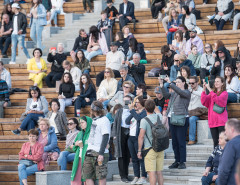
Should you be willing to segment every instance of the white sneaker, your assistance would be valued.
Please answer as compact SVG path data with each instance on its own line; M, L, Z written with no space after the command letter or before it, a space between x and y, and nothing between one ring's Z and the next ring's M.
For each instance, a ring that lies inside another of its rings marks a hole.
M135 177L131 183L132 184L136 184L136 182L137 182L139 178L137 177Z
M27 65L30 61L30 58L29 60L28 58L26 63Z
M139 178L137 182L135 183L138 184L143 184L147 183L147 182L146 178Z
M47 21L47 25L51 24L51 22L49 21Z
M10 61L9 64L16 64L16 62Z

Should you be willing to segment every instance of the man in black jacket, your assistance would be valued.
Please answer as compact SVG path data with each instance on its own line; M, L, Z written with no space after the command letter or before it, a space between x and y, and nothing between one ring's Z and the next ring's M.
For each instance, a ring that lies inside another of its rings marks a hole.
M136 52L133 56L133 60L134 64L132 64L128 61L126 61L126 65L127 64L129 69L129 73L135 80L137 84L137 85L141 83L144 83L145 84L144 78L145 72L145 66L142 64L140 64L140 55L137 53Z
M11 62L8 64L16 64L16 51L18 42L20 42L22 48L27 58L30 59L29 53L28 52L26 48L24 43L25 39L27 23L27 20L26 15L20 12L20 7L18 3L13 3L12 6L12 11L14 12L13 21L12 19L13 25L13 31L11 36L12 44L12 53Z
M134 19L135 19L134 12L134 3L131 2L127 0L123 0L123 2L124 3L120 4L119 11L119 17L118 15L119 20L120 30L122 30L122 28Z
M11 38L12 28L13 24L12 26L12 21L9 20L9 16L8 14L4 14L3 16L0 32L0 48L2 53L2 57L4 58L8 58L7 53L7 51L11 43ZM3 46L4 43L4 48Z
M51 72L46 76L45 81L47 85L49 88L53 88L56 87L56 81L61 80L62 76L64 72L64 70L62 66L63 61L67 59L67 56L69 56L69 52L65 53L64 52L64 46L62 43L58 43L58 44L57 48L58 52L57 54L55 49L50 50L47 58L48 62L52 63L51 70Z

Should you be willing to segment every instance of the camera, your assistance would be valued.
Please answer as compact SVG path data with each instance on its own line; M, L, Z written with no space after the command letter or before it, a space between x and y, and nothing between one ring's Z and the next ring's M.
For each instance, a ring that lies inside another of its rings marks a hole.
M126 100L124 101L125 105L127 105L131 104L131 101L130 100Z

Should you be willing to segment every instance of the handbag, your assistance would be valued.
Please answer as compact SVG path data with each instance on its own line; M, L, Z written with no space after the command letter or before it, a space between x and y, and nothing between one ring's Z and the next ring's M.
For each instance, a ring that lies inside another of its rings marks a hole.
M222 107L218 105L215 103L214 102L213 111L219 114L222 114L224 112L225 108L226 107Z
M153 148L151 146L150 148L143 150L142 149L141 155L142 153L142 158L146 157L147 153Z
M19 164L23 164L27 167L31 166L35 164L32 160L26 159L21 159L19 162Z
M179 29L176 28L169 28L169 32L175 32Z
M173 125L178 126L184 126L185 124L186 119L186 115L178 115L172 114L170 119L170 123Z

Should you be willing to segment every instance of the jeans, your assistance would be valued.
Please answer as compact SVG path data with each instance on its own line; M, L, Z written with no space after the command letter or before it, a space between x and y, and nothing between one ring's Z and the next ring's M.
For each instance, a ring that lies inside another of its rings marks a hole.
M75 111L75 117L77 117L76 111L81 109L82 108L83 108L87 105L92 105L90 104L94 101L90 99L90 102L86 102L85 99L86 98L78 97L75 101L74 105Z
M0 49L2 53L2 55L6 55L8 49L11 43L11 37L0 37ZM4 42L4 47L3 45Z
M198 119L199 121L199 117L195 116L191 116L189 119L189 140L191 141L195 141L196 131L196 123Z
M83 74L88 74L89 76L90 72L88 69L87 70L86 68L83 72Z
M27 167L23 164L19 164L18 167L18 173L20 184L21 185L23 185L22 181L23 179L27 179L27 175L28 176L35 174L35 172L38 172L38 169L37 164L35 164L31 166Z
M168 44L172 44L172 39L173 41L175 32L168 32L167 35L167 42Z
M227 103L237 103L237 94L233 93L228 93L228 98Z
M134 136L129 136L128 142L128 146L132 160L133 168L134 172L134 176L139 178L140 176L140 167L141 165L142 173L142 177L147 177L147 174L145 170L144 159L145 158L140 159L139 160L137 156L138 150L138 137Z
M165 81L164 86L165 89L168 93L169 91L169 89L170 83L166 82Z
M25 46L25 42L24 44L25 39L25 35L21 35L13 34L11 35L12 45L11 60L12 62L16 62L16 51L18 42L20 42L21 46L21 49L23 49L23 51L28 59L30 59L30 56Z
M39 118L40 117L44 117L44 115L42 114L41 114L32 113L28 114L26 118L22 121L22 123L20 127L22 130L26 130L29 131L30 129L34 129L35 127L36 124L37 126L37 122Z
M61 11L60 10L52 9L51 10L51 18L50 16L49 22L51 22L51 20L54 20L54 24L57 25L57 15L61 13Z
M235 15L233 21L233 30L237 30L238 29L238 25L240 18L240 13L239 13Z
M213 176L218 174L215 174L217 173L211 172L207 175L209 176L202 176L201 181L202 181L202 185L210 185L215 182L213 181L212 180ZM216 185L218 185L218 181L216 179L215 184Z
M49 88L53 88L56 87L56 81L57 81L61 80L63 73L61 72L56 73L58 72L51 72L45 77L45 81L47 85Z
M102 102L104 109L107 109L108 103L111 101L109 100L104 100L106 101Z
M60 166L61 166L61 170L67 170L67 163L70 162L74 161L75 153L71 153L67 151L62 151L60 154L60 155L57 161L59 167Z
M91 1L89 0L83 0L84 11L85 10L87 10L86 2L87 3L89 8L92 9L93 9L92 6Z
M71 106L72 104L72 98L65 98L63 99L59 99L60 107L60 111L65 112L65 107L67 106Z
M92 51L90 52L86 51L85 56L88 60L90 62L92 58L98 55L102 55L103 53L101 49L96 50L98 51Z
M42 41L42 32L44 27L43 26L38 24L37 21L37 19L32 19L32 23L30 32L30 36L33 41L37 44L37 48L41 48L39 49L43 50Z

